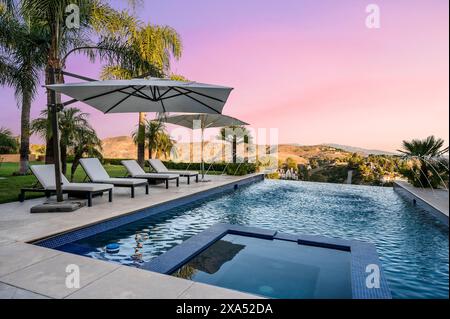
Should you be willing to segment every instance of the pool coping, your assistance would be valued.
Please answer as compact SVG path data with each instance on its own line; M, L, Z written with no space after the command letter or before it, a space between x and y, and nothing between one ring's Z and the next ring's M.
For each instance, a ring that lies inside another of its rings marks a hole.
M75 241L83 239L139 220L145 218L165 212L171 209L175 209L212 196L220 194L224 194L245 186L264 180L265 176L262 174L257 174L239 180L233 181L229 183L191 194L183 196L170 200L152 205L142 209L132 210L124 214L70 229L62 232L49 235L41 238L26 242L28 243L47 248L53 249Z
M413 205L416 205L421 208L425 211L430 214L443 223L449 228L449 217L447 211L447 214L434 204L416 192L414 192L413 186L409 184L404 184L400 182L396 181L393 186L394 190L404 198L405 198L413 203Z
M391 299L392 297L378 254L374 245L365 242L353 240L345 240L313 235L297 235L282 233L276 231L244 226L227 224L217 224L190 238L149 262L145 263L141 268L147 270L164 274L171 274L194 257L209 247L222 237L228 234L232 234L255 237L272 240L274 239L297 242L299 244L316 246L326 248L349 251L351 258L351 279L352 299ZM366 284L366 280L370 272L367 271L367 265L377 265L380 275L380 284L379 288L368 288Z

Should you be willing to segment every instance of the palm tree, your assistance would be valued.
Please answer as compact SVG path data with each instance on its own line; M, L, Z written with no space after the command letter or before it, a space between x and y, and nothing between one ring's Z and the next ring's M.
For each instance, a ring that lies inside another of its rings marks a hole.
M5 11L0 8L0 84L9 86L14 88L17 102L21 109L20 159L20 163L19 174L26 174L28 168L28 164L30 149L30 120L31 104L37 92L37 88L39 83L39 72L45 64L48 45L46 35L40 27L27 20L21 19L17 12Z
M74 145L75 138L87 130L92 130L89 125L88 120L88 114L83 112L77 108L64 108L59 119L59 129L61 132L60 146L61 152L62 173L65 174L67 170L67 157L68 149ZM51 130L49 130L47 109L41 112L41 117L32 121L31 129L33 133L39 134L42 137L48 139L51 135Z
M17 152L18 146L17 138L15 138L10 130L6 128L1 128L0 126L0 154L12 154Z
M419 164L414 164L411 170L413 174L410 179L415 186L424 187L430 187L434 188L439 186L443 180L441 176L442 172L442 165L439 169L439 165L432 165L435 164L439 164L442 156L449 151L449 147L443 148L445 141L432 135L422 140L414 139L411 141L403 141L403 149L398 151L403 154L404 154L405 158L414 160ZM447 174L448 172L448 168L446 168Z
M221 129L217 138L220 140L228 142L232 144L232 155L233 163L237 163L237 145L243 143L247 144L251 143L252 139L250 132L245 126L228 126Z
M153 120L146 120L144 128L146 144L145 145L148 150L148 156L151 160L154 154L157 158L162 155L169 156L170 152L175 144L175 141L171 139L169 135L166 131L164 124L161 117L158 118ZM139 143L138 142L139 136L139 128L132 134L135 144Z
M167 132L163 131L161 132L160 132L157 138L157 143L156 158L160 158L164 156L166 159L169 158L174 149L175 143L176 143L170 136Z
M162 133L164 129L164 125L161 121L157 120L148 120L150 121L146 121L146 135L148 150L148 156L151 160L153 157L153 152L158 150L159 142L159 137L161 133Z
M74 158L72 163L70 180L73 181L76 170L79 165L79 161L83 156L94 157L102 159L102 143L93 129L86 127L76 132L71 148L73 153Z
M173 28L166 26L161 26L148 24L142 27L140 23L136 23L135 28L129 34L127 41L130 45L141 58L148 63L145 67L130 69L125 68L115 64L110 64L103 68L101 78L104 79L129 79L144 74L155 77L161 77L165 75L169 72L171 58L180 59L182 52L182 45L180 36ZM139 113L139 126L136 137L138 162L142 167L144 166L145 146L145 134L146 118L144 113ZM183 76L176 76L177 79L184 80Z
M17 7L25 20L32 21L48 34L48 49L45 66L45 84L64 83L64 78L60 70L64 67L65 59L69 53L80 51L85 54L93 61L96 57L96 52L102 60L106 60L110 63L114 62L128 66L139 67L142 60L128 50L128 46L121 41L121 37L127 28L135 19L123 11L119 12L115 10L104 1L100 0L4 0L6 9L10 11ZM77 5L80 10L80 28L70 28L66 26L66 8L70 5ZM48 136L46 148L46 163L54 163L53 144L52 137ZM55 96L51 90L47 90L47 104L51 106L54 96L57 104L61 103L61 96L58 92ZM92 43L90 36L91 32L100 36L98 43ZM47 116L51 116L52 112L47 112ZM132 3L137 1L128 1Z

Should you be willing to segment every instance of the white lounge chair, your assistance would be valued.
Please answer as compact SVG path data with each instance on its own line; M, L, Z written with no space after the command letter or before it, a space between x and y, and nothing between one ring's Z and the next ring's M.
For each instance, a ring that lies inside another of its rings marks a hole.
M116 187L125 187L131 189L131 198L134 198L135 194L135 187L141 186L145 186L147 195L149 193L148 182L142 179L126 178L111 178L106 171L100 162L97 158L84 158L80 159L80 163L90 180L95 183L101 183L112 184Z
M195 176L197 184L199 180L199 172L194 171L190 171L174 170L169 171L163 163L158 159L150 159L148 161L152 168L159 174L178 174L182 177L187 177L187 183L190 184L190 178Z
M132 178L145 179L149 182L152 181L164 181L167 189L168 189L170 180L175 180L177 188L179 185L179 180L180 174L166 174L150 173L146 173L138 163L134 160L124 160L120 162L126 168L129 174Z
M62 174L62 189L63 193L67 193L71 196L79 197L80 196L87 198L89 207L92 207L92 197L96 195L101 195L105 192L108 192L109 196L109 201L112 202L112 191L115 185L107 184L85 183L72 183L68 181L66 177ZM19 197L19 201L23 202L25 199L25 192L43 192L47 197L56 192L55 175L55 170L54 165L34 165L29 167L41 186L41 188L22 188Z

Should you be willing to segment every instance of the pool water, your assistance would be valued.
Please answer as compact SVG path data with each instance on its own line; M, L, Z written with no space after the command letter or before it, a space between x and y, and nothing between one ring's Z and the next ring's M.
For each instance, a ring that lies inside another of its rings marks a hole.
M448 298L449 268L449 228L433 217L407 202L390 188L290 181L267 180L238 190L233 193L215 197L148 218L57 248L91 257L137 267L163 253L187 239L217 223L226 223L263 228L287 233L319 235L344 239L356 239L375 244L390 288L394 298ZM117 254L106 253L104 248L109 243L118 243L122 246Z
M300 245L296 242L279 240L272 240L228 234L173 273L174 276L195 281L255 294L271 298L300 299L352 299L350 264L350 252L319 247Z

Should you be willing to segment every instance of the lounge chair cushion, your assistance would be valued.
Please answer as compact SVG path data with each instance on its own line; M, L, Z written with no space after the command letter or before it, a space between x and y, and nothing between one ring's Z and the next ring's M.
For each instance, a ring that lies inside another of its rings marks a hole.
M110 177L100 162L97 158L82 158L84 159L80 159L80 163L92 182L99 182L103 180L109 179Z
M168 172L168 170L162 162L158 159L150 159L149 161L150 165L154 168L157 173L164 173Z
M128 172L132 177L139 178L144 178L165 179L170 179L179 177L179 175L178 174L174 174L152 173L146 173L141 167L135 160L124 160L120 162L124 165Z
M126 160L128 161L123 161L121 162L124 167L125 165L125 167L130 175L132 176L130 177L134 177L138 175L144 175L146 174L144 170L142 168L136 161L132 160Z
M142 185L147 184L147 181L142 179L130 178L109 178L105 179L102 179L94 181L98 183L103 183L117 185L130 185L128 186L137 185Z
M85 158L80 160L80 163L84 169L91 180L95 183L103 183L117 185L121 185L134 186L147 184L147 182L141 179L123 178L111 178L106 171L100 162L97 158Z
M55 169L54 165L34 165L30 166L30 168L33 173L38 180L41 185L44 189L54 189L56 188L55 179ZM70 183L64 175L61 175L61 181L63 185L70 184Z
M33 165L29 167L33 173L36 177L43 188L47 190L56 190L55 177L55 171L54 165ZM63 191L87 191L85 192L94 191L99 191L113 189L115 186L106 184L82 183L70 183L64 175L61 175L62 187Z
M134 160L124 160L120 162L124 165L128 172L132 177L135 177L137 175L141 175L145 174L145 172L139 164Z
M133 177L138 178L163 179L172 179L179 178L180 176L179 174L175 174L153 173L143 173L145 174L141 174L133 176Z
M199 174L198 172L193 171L173 170L169 171L162 162L158 159L150 159L149 161L150 165L154 168L157 173L177 174L181 175L182 176L195 176Z
M65 191L84 191L91 192L104 191L109 190L114 188L114 185L110 184L105 184L85 183L72 183L68 185L63 185L62 189Z

